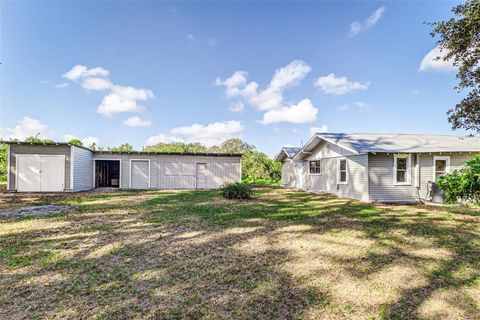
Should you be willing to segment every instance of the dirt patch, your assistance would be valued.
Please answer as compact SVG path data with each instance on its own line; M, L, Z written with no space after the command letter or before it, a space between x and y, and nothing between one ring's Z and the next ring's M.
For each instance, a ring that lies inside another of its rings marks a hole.
M13 209L6 209L0 210L0 218L5 217L14 217L35 216L41 216L53 213L58 213L62 212L71 211L76 208L72 206L48 205L46 206L32 206Z

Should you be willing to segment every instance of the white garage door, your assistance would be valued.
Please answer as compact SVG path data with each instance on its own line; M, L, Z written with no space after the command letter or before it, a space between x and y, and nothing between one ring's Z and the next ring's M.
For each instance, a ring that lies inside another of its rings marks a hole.
M205 163L197 163L196 166L196 188L199 189L205 189L207 186L207 173L208 175L207 164Z
M36 155L17 155L17 191L22 192L55 192L64 191L65 167L65 160L64 156Z
M147 189L151 186L149 184L150 179L149 172L149 161L141 160L131 160L131 188L136 189Z

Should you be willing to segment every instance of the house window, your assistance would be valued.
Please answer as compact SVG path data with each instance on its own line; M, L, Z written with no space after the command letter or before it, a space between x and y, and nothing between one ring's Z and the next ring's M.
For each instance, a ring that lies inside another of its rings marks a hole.
M338 174L337 178L338 184L347 184L347 160L345 159L339 159L338 162Z
M321 172L320 164L320 160L314 160L316 161L311 161L309 162L310 174L320 174Z
M410 155L407 155L399 154L394 156L394 183L398 185L405 185L410 184L410 174L411 160Z
M450 169L450 157L446 157L434 156L434 160L433 167L434 172L433 173L434 181L437 181L439 177L448 173L449 173Z

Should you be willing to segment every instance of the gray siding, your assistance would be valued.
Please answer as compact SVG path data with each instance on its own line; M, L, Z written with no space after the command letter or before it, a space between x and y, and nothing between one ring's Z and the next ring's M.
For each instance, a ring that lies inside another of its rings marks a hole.
M450 157L450 170L452 171L464 167L467 160L473 158L475 154L465 153L437 153L427 154L424 153L420 154L411 154L411 184L407 185L394 185L394 154L369 154L369 176L370 200L382 202L418 202L418 194L423 198L427 197L429 181L434 181L433 171L434 167L433 160L435 156L446 156Z
M25 154L48 155L65 155L65 180L64 184L65 188L65 191L71 191L70 186L71 186L70 181L71 176L70 173L70 146L62 145L34 145L10 144L10 150L9 161L10 165L9 172L9 182L8 191L16 191L15 187L16 181L16 154Z
M323 142L313 150L311 155L305 159L303 174L305 182L304 187L305 189L317 192L327 192L342 197L357 199L365 201L369 201L368 182L368 155L364 154L360 155L355 155L350 152L330 143ZM337 180L337 168L338 160L343 158L347 160L347 184L339 184ZM321 160L321 174L310 174L308 161L313 160Z
M340 197L351 198L365 201L369 201L368 192L368 177L367 173L368 159L368 155L358 155L354 156L338 157L324 158L320 159L321 163L321 174L310 174L308 163L306 166L306 170L308 173L308 185L306 186L308 190L332 193ZM347 184L339 184L337 180L338 160L345 158L347 161Z
M241 157L231 157L191 156L168 155L118 154L94 154L94 159L121 159L121 175L120 188L130 188L130 159L140 159L150 160L150 187L154 189L194 189L196 186L196 173L195 169L196 163L207 163L207 178L206 185L208 189L217 188L227 183L236 182L241 180ZM173 167L178 168L178 171L170 171L168 167ZM171 164L181 164L177 166Z
M450 172L464 167L467 161L473 158L476 154L466 153L451 153L453 154L445 153L440 154L438 153L433 153L431 154L420 154L419 158L420 168L419 191L421 197L425 197L428 192L428 182L434 180L433 169L433 162L434 156L450 156Z
M93 187L93 153L90 151L85 149L72 146L72 154L73 162L72 160L73 171L72 169L73 177L73 191L77 191L88 190Z
M370 201L388 202L412 202L416 201L415 192L415 156L412 154L411 161L411 174L410 178L411 184L407 185L394 185L394 154L369 154L369 185Z

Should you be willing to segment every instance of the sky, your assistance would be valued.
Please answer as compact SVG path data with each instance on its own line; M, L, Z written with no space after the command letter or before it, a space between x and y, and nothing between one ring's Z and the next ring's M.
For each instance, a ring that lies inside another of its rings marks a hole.
M462 94L455 90L455 68L448 62L434 60L439 54L435 39L430 36L431 27L424 23L449 19L455 2L390 2L369 1L341 2L87 2L2 2L0 21L0 137L21 139L39 133L39 137L62 141L78 138L88 145L92 143L106 147L129 143L137 149L149 144L174 141L201 142L207 145L218 144L228 138L239 137L272 156L283 146L300 146L308 141L314 132L384 132L450 134L463 135L464 131L452 131L447 119L446 111L462 99Z

